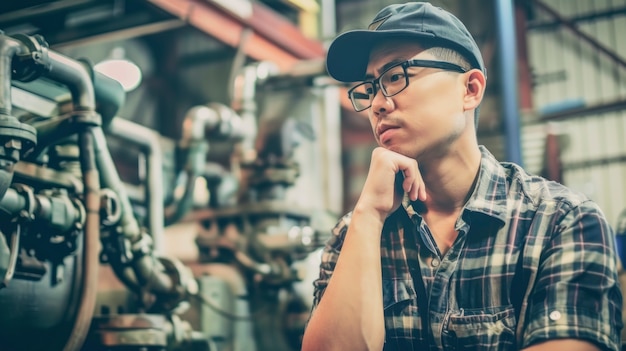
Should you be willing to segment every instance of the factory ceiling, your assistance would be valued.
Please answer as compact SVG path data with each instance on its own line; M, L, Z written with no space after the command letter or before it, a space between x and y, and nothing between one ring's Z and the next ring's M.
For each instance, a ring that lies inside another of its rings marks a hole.
M127 57L138 63L145 72L141 88L128 94L127 101L120 113L158 131L165 136L176 138L179 134L180 121L189 107L211 101L230 103L228 86L233 74L247 63L255 61L271 61L286 73L303 61L322 62L325 50L321 42L306 36L299 23L307 2L316 3L309 0L269 0L265 1L231 0L22 0L18 1L0 1L0 31L7 35L41 35L51 48L71 57L85 59L95 64L111 53L113 48L123 47Z
M41 33L52 48L73 46L100 41L121 40L176 30L183 27L191 26L205 33L210 38L227 47L243 46L244 52L250 57L257 60L273 60L285 69L298 60L323 57L324 49L320 43L304 36L293 20L295 9L279 1L256 2L245 0L232 1L214 0L130 0L25 0L23 1L5 1L0 4L0 29L8 35L19 33L31 35Z

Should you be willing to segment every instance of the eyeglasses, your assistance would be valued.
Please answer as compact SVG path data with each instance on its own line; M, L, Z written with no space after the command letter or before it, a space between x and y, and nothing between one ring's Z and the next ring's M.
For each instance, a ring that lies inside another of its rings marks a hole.
M390 67L381 73L379 77L370 81L365 81L355 86L347 92L354 108L358 112L365 110L371 107L372 101L377 92L378 86L385 97L392 97L403 91L409 85L409 76L407 72L407 67L413 67L434 68L466 74L467 70L458 65L449 62L429 60L409 60Z

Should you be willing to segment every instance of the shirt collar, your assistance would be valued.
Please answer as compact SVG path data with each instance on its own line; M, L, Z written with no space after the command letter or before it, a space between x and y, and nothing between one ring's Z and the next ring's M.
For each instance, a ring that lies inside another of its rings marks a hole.
M466 210L483 214L498 219L503 223L506 223L507 209L507 195L509 188L506 172L504 168L484 146L479 146L482 155L478 178L476 185L465 207Z
M507 211L507 195L509 186L507 182L507 175L504 168L483 145L479 146L482 157L479 169L478 180L474 189L465 206L464 211L468 211L482 214L500 220L503 225L506 221ZM418 212L411 203L406 195L403 202L408 215L411 217Z

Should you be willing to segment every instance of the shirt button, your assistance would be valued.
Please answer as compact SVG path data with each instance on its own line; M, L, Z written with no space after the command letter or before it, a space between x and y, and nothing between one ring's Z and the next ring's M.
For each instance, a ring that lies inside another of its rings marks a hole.
M556 311L552 311L549 315L549 317L552 321L556 321L560 319L561 318L561 314L560 312L555 310Z
M432 267L438 267L440 263L440 260L437 258L433 258L431 262Z

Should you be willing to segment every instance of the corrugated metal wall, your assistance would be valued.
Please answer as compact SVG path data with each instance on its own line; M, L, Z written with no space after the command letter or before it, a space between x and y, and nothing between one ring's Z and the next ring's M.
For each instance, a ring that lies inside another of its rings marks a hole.
M529 9L527 39L529 62L533 76L533 98L535 121L523 120L522 135L522 147L525 165L529 171L539 174L544 170L547 133L557 136L561 157L562 183L584 192L599 203L610 221L615 227L620 212L626 208L626 66L591 44L555 18L539 6L533 5ZM540 0L568 20L584 33L624 61L626 57L626 0Z

